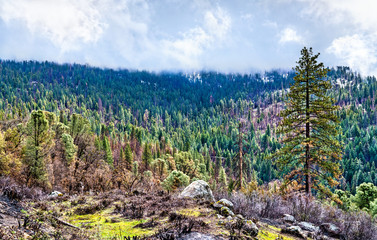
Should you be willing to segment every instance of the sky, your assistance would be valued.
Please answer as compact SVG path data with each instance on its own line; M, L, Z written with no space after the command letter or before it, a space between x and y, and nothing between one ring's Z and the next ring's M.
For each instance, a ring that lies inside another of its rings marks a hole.
M211 70L226 72L241 72L262 71L272 69L292 69L300 56L300 51L304 46L313 47L313 51L321 53L319 60L329 67L346 65L364 75L377 75L377 0L371 0L0 0L0 59L52 61L60 63L77 63L110 68L122 68L153 71L188 71Z

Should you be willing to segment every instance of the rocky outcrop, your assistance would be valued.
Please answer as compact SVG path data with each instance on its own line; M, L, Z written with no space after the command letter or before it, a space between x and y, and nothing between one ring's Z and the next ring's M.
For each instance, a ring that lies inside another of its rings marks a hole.
M255 223L254 223L251 221L246 221L245 225L242 228L242 232L246 235L252 237L256 237L258 234L259 230Z
M183 190L179 196L180 197L186 197L200 199L212 202L215 202L212 192L207 182L206 182L202 180L198 180L193 182Z
M224 206L220 209L220 214L225 217L231 216L232 217L236 216L235 215L228 207Z
M287 233L295 236L301 238L306 239L307 237L304 231L298 226L288 226L290 227L285 227L281 229L282 234L283 233Z
M282 218L283 222L287 223L291 223L292 224L296 222L295 218L291 215L288 214L284 214L284 217Z
M232 202L226 199L222 199L218 201L217 200L216 204L221 205L227 207L232 210L233 210L233 208L234 206Z
M341 237L341 229L335 225L331 223L324 223L320 225L320 230L325 234L331 237L335 237L337 238Z
M197 232L192 232L187 234L186 234L177 239L180 240L190 240L194 239L201 240L222 240L223 238L218 237L211 235L209 235Z
M318 227L311 223L307 222L301 222L297 225L300 227L304 230L315 233L318 232L319 232L319 227Z

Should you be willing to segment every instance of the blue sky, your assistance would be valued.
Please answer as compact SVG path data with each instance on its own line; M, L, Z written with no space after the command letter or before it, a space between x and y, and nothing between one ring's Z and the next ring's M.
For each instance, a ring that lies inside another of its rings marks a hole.
M225 72L245 72L275 68L291 69L298 59L303 46L313 47L314 52L321 52L320 60L327 66L347 65L365 75L377 75L377 0L371 0L92 0L0 0L0 58L20 60L45 60L63 63L80 63L103 67L141 69L153 71L168 70L215 70Z

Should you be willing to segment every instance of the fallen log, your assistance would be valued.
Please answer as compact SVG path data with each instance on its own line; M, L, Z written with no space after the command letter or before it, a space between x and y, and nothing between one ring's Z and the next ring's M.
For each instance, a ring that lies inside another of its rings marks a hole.
M57 222L66 226L68 226L76 229L80 229L80 228L69 223L54 216L52 216Z

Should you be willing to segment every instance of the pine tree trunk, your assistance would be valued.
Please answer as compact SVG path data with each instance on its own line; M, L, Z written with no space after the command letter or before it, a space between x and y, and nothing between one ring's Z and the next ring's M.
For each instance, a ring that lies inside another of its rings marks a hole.
M242 174L243 170L242 168L243 164L242 149L242 123L240 123L239 126L239 159L240 157L239 162L239 185L241 190L242 188L242 181L243 177Z
M306 161L305 168L306 174L305 172L306 182L305 191L308 196L311 196L311 187L310 168L310 149L309 142L307 142L306 149ZM307 141L309 141L310 135L310 127L309 120L310 116L309 109L310 105L309 104L310 99L309 88L309 75L307 71L306 93L306 137Z

